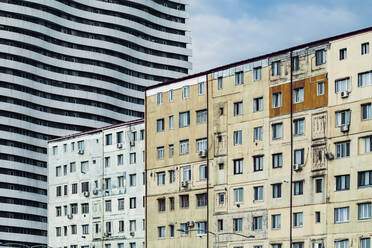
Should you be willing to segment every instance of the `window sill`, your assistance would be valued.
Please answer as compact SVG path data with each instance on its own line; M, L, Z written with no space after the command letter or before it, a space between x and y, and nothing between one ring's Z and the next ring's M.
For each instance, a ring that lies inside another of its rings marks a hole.
M349 223L349 219L348 221L336 222L333 224L342 224Z

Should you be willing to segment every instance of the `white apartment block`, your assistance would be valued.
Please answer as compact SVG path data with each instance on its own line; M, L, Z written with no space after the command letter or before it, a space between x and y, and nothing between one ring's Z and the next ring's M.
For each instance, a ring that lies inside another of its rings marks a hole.
M144 161L145 137L143 120L137 120L68 136L53 140L48 143L48 163L49 167L48 178L48 245L52 247L75 248L144 248L144 228L145 224L144 215L145 211L143 202L145 193Z

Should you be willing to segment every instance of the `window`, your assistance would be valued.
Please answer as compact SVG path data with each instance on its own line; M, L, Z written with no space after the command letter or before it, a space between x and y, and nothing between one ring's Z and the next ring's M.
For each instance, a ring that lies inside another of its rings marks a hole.
M253 156L253 163L254 167L253 169L255 172L260 171L264 170L263 169L263 156L261 155L257 156Z
M235 159L236 160L233 160L234 168L234 172L235 176L237 174L242 174L243 172L243 159Z
M163 94L164 93L161 92L157 93L157 105L158 105L162 104L163 100Z
M123 143L123 140L124 136L123 131L118 132L116 133L117 143Z
M125 225L124 227L124 221L120 220L119 223L119 232L124 232L125 228L124 229ZM120 243L122 244L118 244L118 248L119 248L119 245L123 245L120 247L124 248L124 244Z
M276 62L272 62L272 76L279 76L281 73L281 62L279 61L274 61Z
M239 203L243 202L243 188L236 188L238 189L234 189L234 201L235 203Z
M124 164L124 158L123 154L119 154L118 156L117 154L117 165L119 166Z
M303 213L301 212L297 212L299 213L294 213L293 216L293 226L296 227L302 227L303 225Z
M294 71L298 71L300 67L299 60L299 56L293 56L292 59L292 70Z
M136 186L136 174L130 174L129 177L129 186Z
M129 200L130 205L130 209L135 209L136 207L136 197L134 197L130 198L130 202Z
M367 136L369 137L363 137L362 139L364 143L364 153L372 152L372 136Z
M112 211L112 207L111 200L106 200L105 203L105 211L107 212L111 212Z
M174 236L174 225L169 225L169 235L172 239Z
M59 207L56 207L56 215L57 217L62 216L62 209L59 205Z
M180 141L180 155L188 154L189 152L189 140L184 140Z
M207 110L205 109L203 110L196 111L196 118L197 116L196 121L198 123L203 123L207 122Z
M254 130L254 142L261 141L262 141L262 135L263 137L262 132L262 126L258 127L255 127Z
M359 73L358 76L358 87L363 87L372 85L372 71L368 71L370 72Z
M207 198L207 194L205 193L201 194L197 194L196 196L197 200L197 207L200 207L207 206L208 199Z
M262 230L262 216L255 216L257 217L253 217L253 225L252 229L255 230Z
M165 226L159 226L158 229L158 238L164 238L165 236Z
M235 102L234 105L234 116L242 115L243 113L243 103L242 101L240 102Z
M180 195L180 207L183 208L188 208L189 206L189 195Z
M304 101L304 88L302 87L300 88L298 88L294 89L294 94L293 98L294 97L293 101L295 102L293 103L299 103Z
M369 52L369 44L367 41L366 43L362 43L361 46L361 53L362 55L370 53Z
M77 234L77 225L71 225L71 233L72 235ZM72 247L73 246L69 247L72 248Z
M234 218L233 221L233 231L236 232L241 232L242 230L242 225L243 219L241 218Z
M198 85L198 95L204 95L205 93L205 82L199 82Z
M335 241L335 248L348 248L348 240L341 240L339 241Z
M222 193L218 193L218 204L220 205L224 205L225 201L225 193L221 192Z
M304 164L304 149L298 149L300 150L295 150L294 153L294 164L296 164L300 165Z
M316 223L320 223L321 220L321 216L319 211L316 211L315 214L315 221Z
M281 225L281 215L279 214L275 214L277 215L272 215L272 229L280 229Z
M272 246L271 244L272 248L281 248L282 246L282 244L272 244Z
M319 50L318 49L315 53L316 61L316 66L318 66L326 63L326 51L323 49Z
M218 77L218 90L224 89L223 88L223 77Z
M181 230L181 235L188 235L189 231L189 227L188 227L187 223L181 223L181 228L182 232Z
M273 93L272 96L272 108L278 108L282 106L282 93L280 92L275 92L277 93Z
M256 186L258 187L254 187L254 200L257 201L262 201L263 199L263 186Z
M200 180L208 179L207 178L208 174L208 170L207 165L200 165L199 170L199 176Z
M140 131L140 140L144 140L145 138L145 131L146 130L142 129Z
M316 185L315 190L316 193L320 193L322 192L323 184L323 180L321 179L316 179L315 182L315 187Z
M372 186L372 170L370 171L364 171L358 172L358 187Z
M164 119L158 119L157 122L157 132L161 132L164 131Z
M297 181L295 182L294 183L294 195L303 195L303 181Z
M279 154L273 154L272 157L273 168L281 168L283 164L283 157L282 153L277 153Z
M190 86L184 86L182 89L182 99L188 99L190 95Z
M62 167L61 166L57 166L56 169L56 177L62 176Z
M254 98L253 101L253 112L256 112L263 111L263 97L257 97L259 98Z
M157 175L157 185L165 185L165 172L158 172Z
M67 164L65 165L63 165L63 174L64 176L67 175Z
M160 198L162 199L157 199L158 203L158 211L161 212L165 212L166 210L165 198Z
M189 166L185 167L183 169L183 181L187 181L185 182L191 181L191 167Z
M303 119L297 119L293 121L294 127L294 135L303 135L304 133L304 124L305 120L302 118Z
M80 150L84 150L84 141L79 141L77 142L78 148L79 152Z
M241 145L242 143L242 131L240 130L236 131L234 131L233 136L233 141L234 145Z
M70 165L70 173L76 172L76 162L71 162Z
M174 146L175 145L171 144L169 146L169 157L172 158L173 158L174 154Z
M112 134L106 134L105 137L105 145L112 145Z
M81 185L81 191L82 193L87 192L89 192L89 182L82 182Z
M325 88L324 90L325 85L324 82L321 82L317 84L317 94L318 96L323 95L324 95Z
M293 242L293 248L303 248L304 247L304 243L302 242Z
M57 186L56 189L56 196L58 197L62 195L62 187L61 186Z
M169 200L169 207L170 211L173 211L174 210L175 202L174 197L170 197Z
M179 127L181 128L186 127L190 125L190 112L188 111L184 112L179 113Z
M370 238L361 238L360 241L360 248L370 248L371 246Z
M105 168L110 167L110 157L105 157L104 160Z
M62 231L61 227L56 227L56 236L59 237L62 235Z
M130 232L135 232L136 230L136 220L130 220L129 223L129 228Z
M335 176L335 190L338 191L345 190L349 190L350 186L350 175L342 175L338 176Z
M351 111L349 110L342 110L344 111L340 111L336 112L336 126L339 127L343 125L349 125L350 123Z
M174 100L174 91L173 90L169 90L168 93L168 98L169 102L173 102Z
M174 183L175 179L175 171L174 170L170 170L168 171L169 175L169 183Z
M118 181L118 187L120 188L124 187L124 176L119 176L117 177Z
M256 67L254 68L253 69L253 81L252 79L253 83L255 81L261 80L262 78L262 67Z
M157 159L164 159L164 147L163 146L161 147L157 147Z
M335 93L338 93L344 91L350 91L350 79L348 78L344 78L346 79L340 79L335 81Z
M223 219L218 219L217 222L218 231L220 232L223 231Z
M280 183L276 183L278 184L273 184L272 186L273 194L273 198L281 198L281 188L282 184Z
M349 207L344 207L340 208L335 208L334 211L334 223L341 223L348 222L349 220Z
M359 203L358 206L358 219L361 220L366 219L370 219L371 217L371 203L369 202L367 203Z
M81 204L82 215L83 214L88 214L89 212L89 204L88 203L85 203Z
M202 151L207 151L207 139L205 138L201 139L196 140L197 150L198 153Z
M173 130L174 128L174 116L172 115L168 117L168 126L169 130Z
M276 124L272 124L272 138L274 139L278 139L282 138L282 123L274 123Z
M78 188L78 187L77 183L73 183L72 186L72 194L77 194Z
M82 224L82 234L89 234L89 225L88 224L84 224L83 226Z
M340 142L335 144L336 148L336 158L340 158L349 157L350 155L350 141L345 141L347 142Z
M239 85L244 84L244 75L243 71L239 71L241 72L236 72L235 75L235 85Z
M57 155L58 151L58 146L53 146L52 149L52 153L53 155Z
M371 103L366 103L368 104L363 104L361 105L362 111L362 120L366 120L371 119Z
M345 48L343 48L339 50L339 60L345 60L347 57L347 49Z
M120 198L119 200L118 198L118 210L121 211L119 210L124 210L124 198Z
M131 164L135 164L136 162L136 153L134 152L135 153L130 153L129 156L129 163Z

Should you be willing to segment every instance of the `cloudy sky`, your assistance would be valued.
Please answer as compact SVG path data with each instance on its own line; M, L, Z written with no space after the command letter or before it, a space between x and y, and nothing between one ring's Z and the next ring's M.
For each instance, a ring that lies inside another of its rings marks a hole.
M233 62L296 45L363 28L372 26L372 0L190 0L191 23L190 24L192 40L193 58L192 57L193 69L192 73L202 71Z

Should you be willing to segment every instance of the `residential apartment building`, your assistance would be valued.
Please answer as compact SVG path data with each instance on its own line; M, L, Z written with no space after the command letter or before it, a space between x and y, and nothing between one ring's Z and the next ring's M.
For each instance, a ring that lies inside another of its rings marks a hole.
M48 144L48 161L49 165L48 184L48 246L53 247L86 248L92 247L101 248L121 248L125 247L136 248L144 247L145 226L144 209L145 182L144 163L145 136L143 120L137 120L93 130L52 140Z
M147 157L146 167L148 184L147 193L147 247L173 247L174 242L185 247L219 247L238 248L245 247L300 248L309 247L316 248L327 247L344 248L353 246L369 248L372 234L371 207L371 165L367 161L372 158L371 139L372 126L370 122L372 95L372 57L369 46L372 41L372 28L353 32L305 44L210 70L149 88L146 93ZM191 201L206 191L206 210ZM170 183L166 176L164 183L159 184L158 173L168 176L174 170L176 183ZM188 195L191 204L186 208L182 207L182 195ZM208 118L202 124L197 121L201 109ZM172 198L181 202L168 209ZM157 211L162 218L151 218L151 214ZM206 137L205 145L201 151L199 144Z
M67 135L144 117L144 88L161 82L186 75L191 67L189 60L191 53L189 46L191 40L188 30L188 0L141 0L137 1L103 0L50 0L46 1L30 0L0 0L0 131L2 135L0 142L1 175L3 184L0 191L1 206L0 231L0 242L16 241L20 243L30 245L46 244L47 240L47 191L47 140Z

